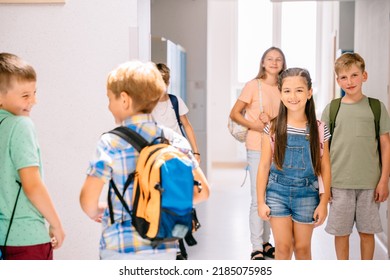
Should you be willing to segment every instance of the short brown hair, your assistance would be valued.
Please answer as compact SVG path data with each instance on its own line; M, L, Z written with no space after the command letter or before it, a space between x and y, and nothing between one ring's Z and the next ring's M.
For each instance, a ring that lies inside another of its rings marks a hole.
M168 86L170 82L170 70L168 66L166 64L162 63L157 63L159 64L156 64L158 70L159 70L166 85Z
M0 93L5 93L9 90L12 85L12 81L15 79L18 81L36 81L36 73L33 67L25 61L19 57L13 54L7 53L0 53Z
M160 73L154 63L148 62L144 63L139 61L130 61L120 65L109 73L107 81L107 89L112 91L116 98L119 98L121 92L125 92L132 98L133 104L133 108L136 112L143 113L151 113L161 96L165 91L166 87Z
M334 67L335 72L337 76L341 70L346 70L351 69L352 65L356 65L363 73L365 70L365 62L363 58L357 53L353 53L349 52L343 54L338 58L336 59Z

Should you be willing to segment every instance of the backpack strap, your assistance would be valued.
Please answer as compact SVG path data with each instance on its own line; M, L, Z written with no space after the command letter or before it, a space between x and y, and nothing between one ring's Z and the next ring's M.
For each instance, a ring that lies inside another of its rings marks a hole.
M121 194L120 193L113 180L110 180L109 184L108 199L108 205L111 224L114 224L115 220L114 221L113 207L111 199L111 195L112 191L110 190L114 190L115 194L119 199L121 203L125 209L130 215L131 217L132 213L132 212L126 202L123 197L124 193L126 190L131 181L134 179L134 173L130 173L126 181L125 186L123 193L123 195ZM129 183L126 187L126 185L129 180ZM131 179L131 180L128 179L132 178Z
M19 186L19 187L14 205L7 231L3 247L3 253L2 258L5 259L6 259L6 247L9 235L13 221L18 201L22 187L21 182L20 182L16 180L16 182ZM7 117L4 117L0 122L0 126L1 124Z
M126 141L130 144L139 152L145 147L149 145L149 142L137 132L127 127L120 126L108 132L116 135L120 137ZM129 207L125 201L123 197L125 192L130 184L134 180L135 172L131 172L128 176L126 181L124 185L123 194L120 193L113 180L111 179L109 184L108 197L108 205L111 223L114 224L115 220L114 221L113 207L111 199L112 190L114 190L115 195L118 197L121 203L127 212L132 215L131 211Z
M336 117L338 113L340 106L341 102L341 98L336 98L338 99L333 99L330 104L329 117L329 130L331 135L333 135L333 133L335 126ZM331 141L331 137L329 140L329 147L330 149Z
M124 126L120 126L108 132L114 134L120 137L126 141L130 144L139 152L145 147L149 145L149 142L137 132L129 128Z
M178 99L175 95L171 94L168 94L170 100L173 106L173 108L175 112L176 119L178 123L180 130L183 136L185 136L185 133L183 129L183 124L181 122L179 112L179 106Z
M368 100L369 104L374 116L375 128L376 134L376 138L379 139L380 122L381 110L381 105L379 100L374 98L368 97Z
M320 145L320 154L321 158L323 156L324 148L324 135L325 123L321 121L317 120L318 128L319 137Z
M380 163L382 162L381 159L380 139L380 134L379 136L380 130L380 123L381 109L381 105L379 100L374 98L368 97L368 101L371 109L373 113L374 117L375 128L376 138L378 146L378 151Z

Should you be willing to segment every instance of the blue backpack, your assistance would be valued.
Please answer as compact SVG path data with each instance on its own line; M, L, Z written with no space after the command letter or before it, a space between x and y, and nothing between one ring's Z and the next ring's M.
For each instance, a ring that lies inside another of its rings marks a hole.
M150 143L139 134L131 129L121 126L109 132L121 137L133 146L139 153L135 171L130 173L124 187L123 193L121 194L112 179L109 185L109 197L108 202L109 206L111 223L114 223L114 219L111 200L110 199L112 190L121 202L125 210L129 213L132 218L132 224L141 237L151 240L153 248L164 242L172 241L184 238L188 232L192 230L192 220L193 198L194 186L197 185L201 191L200 184L194 180L192 169L192 162L186 155L174 147L166 143ZM129 209L128 205L124 199L124 194L131 182L134 182L133 187L133 209Z

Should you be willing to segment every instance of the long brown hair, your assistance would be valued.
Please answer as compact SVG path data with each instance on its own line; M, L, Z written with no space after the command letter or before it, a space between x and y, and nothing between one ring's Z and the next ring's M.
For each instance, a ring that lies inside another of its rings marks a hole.
M274 162L277 168L281 171L284 162L286 146L287 146L287 107L281 102L279 110L278 117L273 120L271 124L271 129L270 133L275 135ZM321 174L321 167L320 148L318 127L315 109L315 104L313 98L306 101L305 112L308 122L309 131L311 158L314 171L317 176ZM279 75L278 83L278 87L281 92L282 86L285 78L298 76L303 78L306 82L308 89L310 90L312 86L311 78L309 73L307 70L300 68L288 68Z

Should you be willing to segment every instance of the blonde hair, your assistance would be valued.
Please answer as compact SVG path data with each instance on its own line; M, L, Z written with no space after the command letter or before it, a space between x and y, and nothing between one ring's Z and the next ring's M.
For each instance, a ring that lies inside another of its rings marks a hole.
M19 57L13 54L7 53L0 53L0 93L6 93L11 87L13 81L36 81L37 77L36 78L36 73L33 67L25 61Z
M335 61L334 70L337 76L341 70L346 70L351 69L352 65L356 65L363 73L365 70L365 62L363 58L357 53L352 53L348 52L343 54Z
M151 113L161 96L165 91L166 87L161 75L154 63L150 62L145 63L138 61L130 61L120 65L109 73L107 81L107 89L113 92L116 98L119 98L121 93L124 92L132 98L134 111L141 113Z

